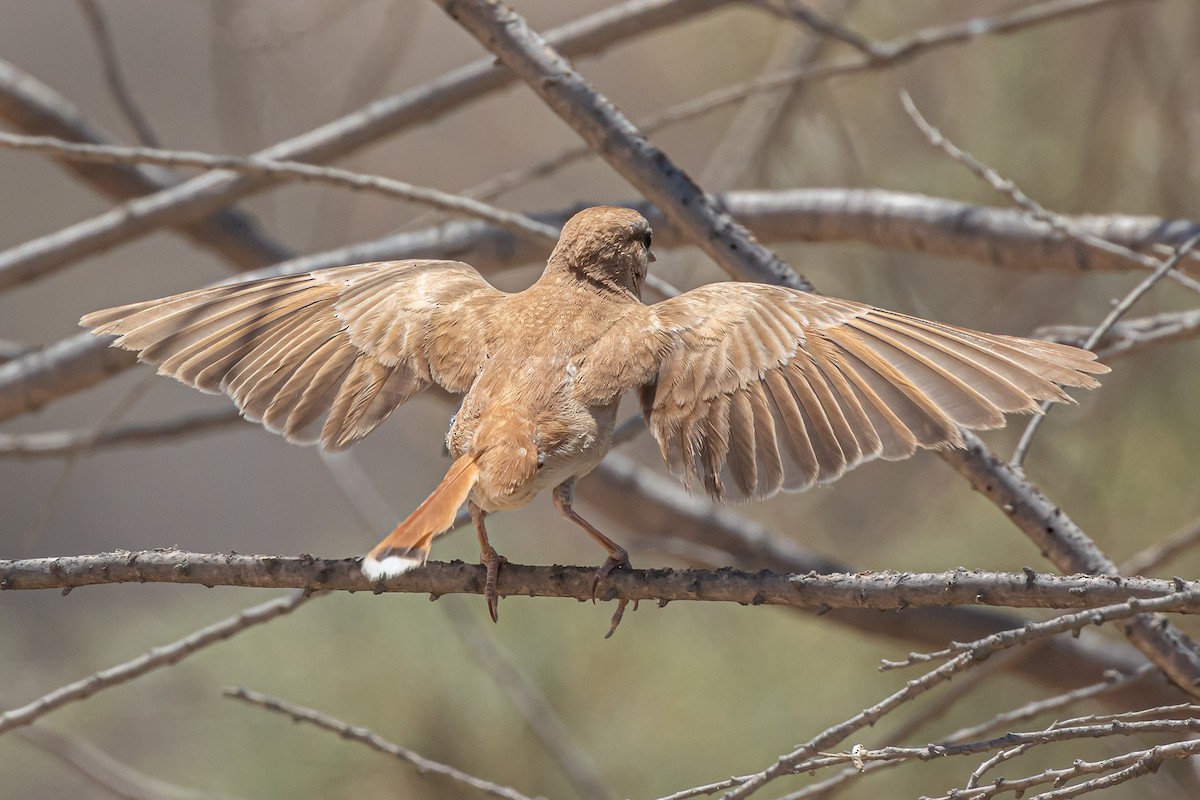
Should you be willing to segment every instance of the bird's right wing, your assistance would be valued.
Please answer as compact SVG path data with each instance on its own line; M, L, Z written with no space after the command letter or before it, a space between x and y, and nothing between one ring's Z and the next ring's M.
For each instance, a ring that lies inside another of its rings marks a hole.
M158 365L159 371L208 393L223 392L234 400L245 417L300 444L318 441L328 450L341 450L366 435L416 392L434 382L451 392L466 392L486 359L490 315L505 294L488 284L474 268L460 262L423 260L371 263L215 287L87 314L79 323L99 335L117 334L115 345L138 352L140 360Z
M1108 372L1092 353L1064 345L972 331L852 302L782 288L744 283L722 283L705 286L650 306L654 351L641 387L644 415L667 461L689 484L698 478L713 497L766 497L781 489L797 490L833 480L856 465L875 458L901 459L922 447L962 446L958 427L987 428L1003 425L1005 412L1036 412L1038 400L1070 400L1058 385L1090 387L1098 384L1088 373Z

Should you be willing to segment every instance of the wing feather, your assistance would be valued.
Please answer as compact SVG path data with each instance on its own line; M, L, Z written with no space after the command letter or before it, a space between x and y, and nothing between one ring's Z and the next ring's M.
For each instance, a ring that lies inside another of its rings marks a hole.
M98 334L117 334L116 345L139 352L139 359L158 365L160 371L204 391L226 393L246 416L300 444L318 441L327 449L341 449L362 438L420 389L434 382L453 392L467 391L487 357L491 317L505 294L494 289L469 265L445 261L399 261L358 265L198 290L163 299L132 304L87 315L80 322Z
M702 287L652 306L644 335L663 344L646 352L641 394L646 419L669 465L690 485L697 477L714 498L761 497L831 481L866 460L906 458L918 448L961 446L960 428L990 428L1003 424L1005 412L1033 412L1040 400L1070 400L1060 386L1092 387L1098 384L1090 375L1109 371L1092 354L1068 346L982 333L844 301L759 284L727 283Z

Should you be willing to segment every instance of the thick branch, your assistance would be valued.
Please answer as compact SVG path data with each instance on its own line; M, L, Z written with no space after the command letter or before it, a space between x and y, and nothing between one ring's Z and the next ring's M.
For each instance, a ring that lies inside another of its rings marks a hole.
M925 606L980 605L1037 608L1088 608L1124 602L1132 598L1155 598L1200 588L1200 582L1145 578L1121 578L1088 575L1058 576L1033 572L1001 573L961 570L937 573L890 573L781 575L767 571L751 573L726 568L715 570L634 569L614 572L600 588L599 598L669 602L688 600L735 602L746 605L781 605L819 609L845 608L900 609ZM269 588L446 594L479 594L483 590L484 568L476 564L433 562L396 578L372 584L361 574L358 558L330 560L308 556L288 557L155 550L5 561L0 561L0 590L63 589L102 584L156 582ZM591 599L595 567L505 565L500 572L498 590L503 596L534 596ZM1170 610L1191 613L1200 612L1199 600L1182 600Z
M1040 549L1043 555L1063 573L1084 573L1117 576L1118 568L1082 529L1023 476L1020 471L998 457L974 434L963 431L965 449L939 451L940 456L971 482L973 487L1000 508ZM1194 696L1200 693L1200 657L1186 636L1156 615L1142 614L1124 623L1123 631L1130 642L1151 660L1180 688Z

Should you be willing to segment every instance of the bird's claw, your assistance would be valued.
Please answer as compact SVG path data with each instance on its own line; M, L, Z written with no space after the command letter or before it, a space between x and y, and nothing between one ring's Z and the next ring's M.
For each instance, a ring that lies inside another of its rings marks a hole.
M597 590L599 583L615 570L623 568L628 569L633 569L626 550L620 549L609 555L605 561L597 570L593 579L591 590L591 599L594 604L597 598Z
M494 548L490 548L481 554L481 562L486 570L486 574L483 593L488 605L489 613L493 622L498 622L498 598L497 587L499 567L508 563L508 559L496 552Z
M633 569L626 550L620 549L615 552L611 553L605 561L597 570L592 583L592 602L596 602L596 596L599 583L615 570L620 569ZM610 627L604 638L611 638L621 621L629 600L624 598L619 598L617 607L611 620Z

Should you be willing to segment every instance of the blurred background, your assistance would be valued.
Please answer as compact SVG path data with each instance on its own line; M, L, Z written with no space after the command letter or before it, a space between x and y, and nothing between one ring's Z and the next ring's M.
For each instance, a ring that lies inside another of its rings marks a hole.
M891 692L911 674L877 672L878 661L914 647L787 610L690 603L630 611L614 639L604 641L612 605L507 598L493 627L481 598L337 595L320 599L179 664L46 717L38 726L79 737L140 772L214 797L460 797L464 790L337 738L220 697L234 683L314 707L464 770L538 796L575 797L579 792L493 679L498 668L466 643L480 635L497 644L555 708L609 796L648 798L765 767L778 754ZM869 186L1002 207L1008 201L924 141L897 99L905 88L932 123L1054 211L1196 219L1200 160L1200 4L1186 0L1122 3L1013 34L942 47L909 61L774 94L775 109L734 105L655 131L650 138L709 190ZM436 5L406 0L100 0L131 93L165 148L248 154L486 56ZM199 552L361 554L386 530L347 501L318 455L244 423L178 442L47 460L0 459L0 557L17 558L173 546ZM1116 362L1103 387L1049 417L1027 462L1028 475L1118 562L1190 521L1200 504L1197 344L1184 341ZM832 486L736 509L807 548L861 570L1051 569L1025 538L939 459L925 453L903 464L868 464ZM1042 324L1096 324L1139 275L1025 272L850 243L791 243L776 249L823 292L991 331L1026 335ZM269 598L265 591L148 585L0 594L0 705L11 707ZM576 60L577 67L636 122L689 99L793 65L853 59L856 51L754 4L734 2ZM456 192L576 146L576 136L520 84L357 151L338 165ZM0 295L0 338L17 346L48 344L75 333L78 316L90 310L195 288L231 274L222 259L165 230ZM83 3L0 0L0 56L62 94L116 141L136 142L108 88ZM321 185L288 185L241 202L274 239L303 254L430 223L422 207ZM227 408L224 398L204 396L141 368L3 425L4 433L100 429ZM424 498L446 469L441 442L451 409L443 397L418 396L353 452L399 519ZM0 150L0 249L13 247L105 211L112 204L42 156ZM880 41L1034 4L993 0L814 0L812 8ZM489 521L494 545L515 563L596 564L599 549L541 501ZM516 187L492 202L528 213L641 198L614 172L594 157ZM110 796L28 741L11 734L0 740L4 797L42 798ZM946 762L891 770L840 795L855 798L935 794L961 784L972 765ZM999 673L947 716L946 726L978 720L1043 690ZM699 251L659 249L656 273L683 289L725 277ZM515 7L543 31L607 7L597 0L521 0ZM636 566L684 563L644 546L624 522L581 503L580 510L630 549ZM1133 315L1195 306L1195 297L1172 282L1159 285ZM1181 776L1161 776L1105 796L1188 797ZM475 538L458 532L435 544L434 558L477 560ZM503 289L526 286L541 268L535 263L494 276ZM623 451L662 473L655 445L644 436ZM1021 424L985 437L999 453L1010 454ZM1174 561L1167 574L1196 575L1200 555ZM748 124L757 146L739 151ZM800 785L779 781L770 797Z

